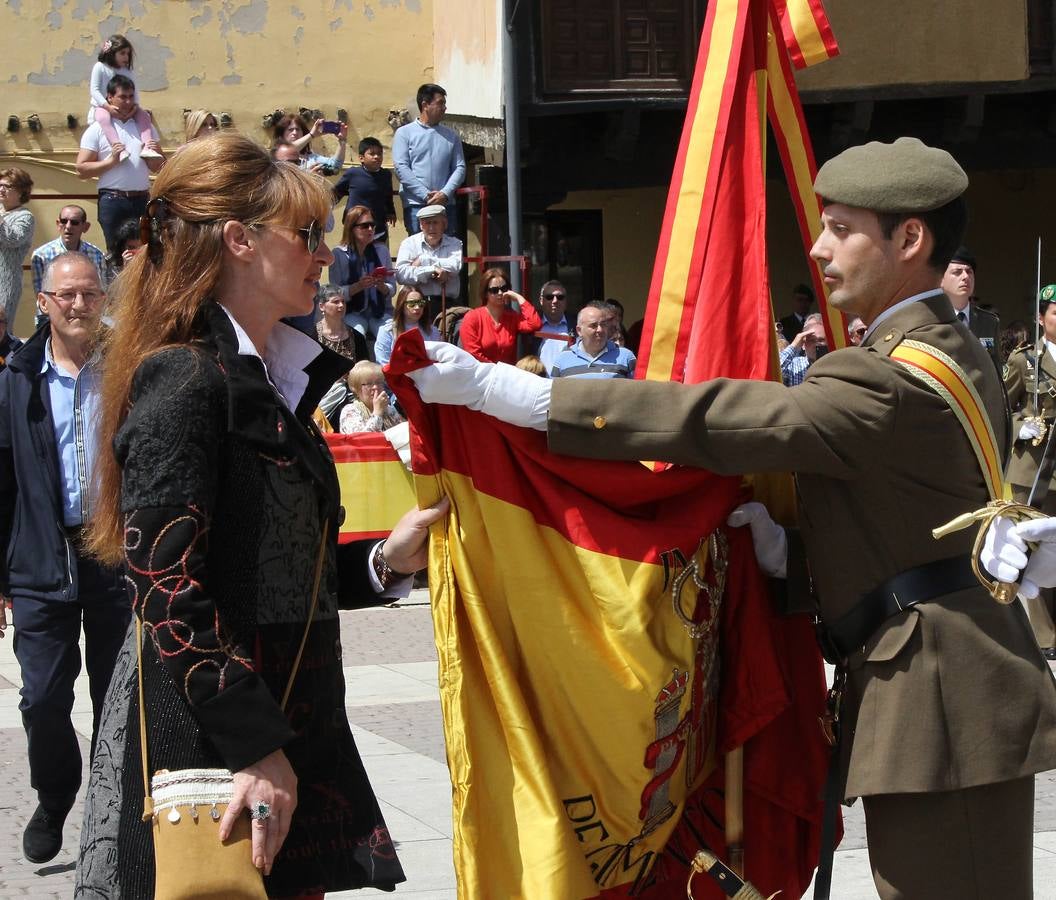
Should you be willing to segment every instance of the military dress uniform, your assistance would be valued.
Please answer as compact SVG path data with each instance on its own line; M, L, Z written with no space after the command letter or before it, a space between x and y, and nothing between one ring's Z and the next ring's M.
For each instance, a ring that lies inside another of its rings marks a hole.
M726 475L789 470L797 474L800 524L824 625L839 622L862 597L900 572L970 552L973 534L965 531L936 542L930 529L987 502L989 495L971 445L947 402L889 357L906 337L926 343L950 355L971 378L997 435L1005 434L1002 387L984 348L956 325L950 300L938 290L889 314L859 347L833 351L813 363L803 384L790 389L773 382L719 379L696 385L648 382L558 380L553 383L548 424L550 448L560 453L606 459L653 459L703 467ZM1056 767L1056 686L1019 605L999 606L975 581L888 618L848 659L848 680L843 709L842 768L845 798L864 797L874 882L883 897L1030 897L1034 773ZM943 822L971 822L971 839L944 834Z
M1002 372L1002 362L1000 352L1000 320L997 314L969 303L968 308L964 311L967 315L967 324L971 332L977 337L992 359L998 372Z
M1004 383L1012 413L1012 427L1013 447L1005 478L1010 483L1015 501L1026 503L1047 447L1050 454L1056 451L1056 446L1048 445L1046 440L1035 446L1031 440L1019 440L1018 435L1026 417L1041 415L1050 428L1056 425L1056 362L1043 339L1038 345L1018 348L1010 355L1004 370ZM1052 591L1046 590L1039 597L1024 602L1038 643L1043 648L1052 648L1056 643L1056 627L1053 620ZM1047 515L1056 515L1056 477L1051 476L1034 490L1034 505ZM1037 389L1037 409L1034 399L1036 385Z

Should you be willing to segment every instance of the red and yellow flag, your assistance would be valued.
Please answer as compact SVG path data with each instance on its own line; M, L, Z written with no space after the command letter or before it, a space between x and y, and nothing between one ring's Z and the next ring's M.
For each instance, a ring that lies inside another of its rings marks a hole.
M458 407L424 407L403 373L427 363L420 334L413 330L398 339L387 374L413 426L413 462L420 505L446 495L453 501L450 517L431 545L429 576L439 661L441 701L453 791L455 864L460 898L499 897L538 900L619 896L673 897L684 894L685 871L675 857L689 848L684 830L674 851L667 846L689 812L695 833L707 832L715 791L707 788L719 755L781 717L795 704L782 668L787 656L763 579L752 559L748 531L724 528L723 521L740 488L737 482L688 468L655 472L634 463L588 461L549 454L544 436ZM798 833L757 860L749 875L761 888L801 893L811 876L801 851L810 836ZM815 801L819 785L801 777L781 789L781 766L770 764L757 788L781 797L802 815ZM748 665L719 679L722 633L741 634L730 645ZM809 737L795 733L791 717L782 733L808 756L821 741L813 718ZM820 713L820 672L812 711Z
M415 505L416 497L411 474L389 442L382 433L342 434L332 433L325 436L336 465L345 517L340 527L339 538L340 543L385 537L404 513Z
M803 67L835 56L839 51L819 0L720 0L709 4L686 119L672 177L648 299L636 377L694 383L716 376L762 378L770 372L770 349L773 326L766 259L765 128L769 118L790 188L805 247L809 249L820 230L820 208L812 187L816 167L791 67ZM826 304L827 293L818 267L808 260L832 348L847 345L842 316Z

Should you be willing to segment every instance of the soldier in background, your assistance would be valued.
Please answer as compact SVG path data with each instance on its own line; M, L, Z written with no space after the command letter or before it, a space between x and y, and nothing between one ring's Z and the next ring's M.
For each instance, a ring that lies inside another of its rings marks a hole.
M996 314L971 302L976 287L976 260L974 254L966 247L960 246L948 265L942 280L942 288L950 299L959 320L978 338L993 360L999 372L1003 369L999 348L1000 320Z
M1004 367L1004 382L1012 414L1012 432L1014 441L1005 479L1011 486L1014 501L1028 503L1050 516L1056 514L1056 491L1052 474L1056 441L1050 441L1050 432L1056 417L1056 285L1048 285L1040 292L1038 304L1038 312L1043 334L1036 346L1029 344L1013 351ZM1056 628L1053 617L1053 591L1044 589L1037 597L1023 600L1038 643L1047 659L1056 660Z

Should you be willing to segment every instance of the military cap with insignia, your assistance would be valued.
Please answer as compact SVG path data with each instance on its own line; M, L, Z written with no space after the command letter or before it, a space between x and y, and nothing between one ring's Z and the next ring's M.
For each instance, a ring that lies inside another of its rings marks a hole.
M849 148L826 162L818 172L814 185L815 192L827 201L886 213L904 213L925 212L942 207L959 197L967 189L968 179L963 169L947 151L927 146L917 138L903 137L891 143L873 142Z

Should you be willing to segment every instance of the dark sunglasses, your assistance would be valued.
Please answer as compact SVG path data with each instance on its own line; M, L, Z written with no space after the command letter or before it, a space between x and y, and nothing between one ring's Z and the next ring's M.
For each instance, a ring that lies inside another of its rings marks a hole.
M318 248L322 239L322 229L317 221L312 221L309 226L300 228L291 229L304 236L309 253L314 253Z
M356 224L352 227L359 229L365 229L367 228L374 229L376 224L375 222L361 222Z
M406 307L413 308L420 308L425 306L426 302L423 300L408 300L405 304Z
M76 225L74 226L83 224L85 220L82 220L78 218L67 218L61 217L57 220L61 225L65 225L69 224Z
M567 296L562 292L551 292L543 294L544 299L548 299L564 300Z
M510 290L509 284L502 286L490 286L486 288L486 292L490 294L496 295L504 293Z
M244 223L245 227L252 228L270 227L287 229L300 235L304 238L309 253L314 253L318 248L322 239L322 229L317 221L312 221L309 225L301 228L276 222L250 222Z

